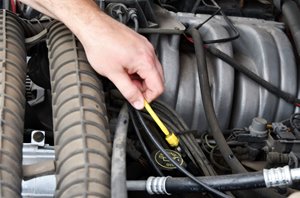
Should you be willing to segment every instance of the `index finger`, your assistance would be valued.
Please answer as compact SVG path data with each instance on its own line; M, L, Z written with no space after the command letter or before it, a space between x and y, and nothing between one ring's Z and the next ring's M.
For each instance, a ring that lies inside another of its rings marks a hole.
M164 90L164 85L162 77L162 70L160 71L156 64L156 60L152 66L150 63L143 65L145 66L140 67L140 69L137 73L143 80L143 86L145 91L143 93L145 99L149 102L150 102L159 96ZM160 64L159 67L161 68Z

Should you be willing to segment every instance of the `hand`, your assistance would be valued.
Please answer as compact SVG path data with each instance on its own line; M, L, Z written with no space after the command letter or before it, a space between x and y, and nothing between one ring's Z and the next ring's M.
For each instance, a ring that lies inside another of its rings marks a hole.
M161 94L164 90L163 81L163 73L162 68L155 54L153 47L146 38L138 34L124 25L107 16L102 16L98 23L96 22L83 30L80 35L82 35L80 39L85 49L89 61L93 68L100 74L110 79L116 86L127 100L137 109L142 109L144 106L144 99L150 102Z
M144 108L144 99L150 102L157 97L163 92L163 75L162 68L154 52L152 45L142 36L138 34L124 25L116 21L99 10L99 9L93 0L76 0L76 4L73 0L45 0L41 2L40 0L19 0L38 10L63 22L78 38L84 46L89 62L96 71L102 75L107 77L114 83L124 96L135 108L140 109Z

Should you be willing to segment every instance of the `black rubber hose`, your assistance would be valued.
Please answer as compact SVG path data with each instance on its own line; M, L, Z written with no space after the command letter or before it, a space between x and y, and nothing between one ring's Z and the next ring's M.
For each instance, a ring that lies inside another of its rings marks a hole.
M200 83L201 93L205 114L210 128L210 131L216 142L220 150L223 157L234 173L243 173L247 172L247 171L235 156L228 145L221 130L214 110L209 83L205 52L203 47L203 43L200 34L197 29L191 28L189 32L193 38L194 42L196 56L197 62L199 79ZM277 198L284 197L276 193L267 189L258 189L252 191L261 197L268 197L272 198L279 197Z
M206 59L205 53L203 47L203 43L199 31L193 28L189 30L189 31L194 41L195 51L197 59L198 72L200 84L202 101L203 101L203 105L205 113L210 129L210 131L220 149L223 156L228 165L230 166L234 173L245 172L247 171L241 164L235 156L228 145L225 139L221 130L215 113L210 90Z
M81 44L66 26L59 22L55 22L49 29L47 41L49 52L50 73L52 97L53 121L56 167L56 179L57 183L55 197L87 197L110 197L110 179L111 147L107 116L103 90L101 82L96 73L88 63L84 50Z
M244 190L254 188L261 188L266 186L263 174L263 172L252 172L254 173L249 173L235 174L227 175L213 176L197 177L197 179L208 185L213 188L221 191L225 191ZM200 186L189 178L187 177L167 177L165 184L165 188L168 193L175 194L187 193L196 192L205 192L206 190L201 186ZM128 191L146 191L146 181L136 180L129 181L127 183Z
M152 167L156 172L158 175L162 176L164 175L157 165L154 161L153 158L150 153L143 139L139 130L138 125L134 116L132 110L129 111L131 121L132 121L133 126L137 136L141 144L143 150Z
M24 124L25 102L25 89L26 67L26 52L24 42L24 34L23 30L13 14L2 9L0 12L0 83L0 112L1 118L0 137L1 141L0 146L0 197L11 198L21 197L22 167L22 154L23 138Z
M291 0L284 0L284 2L282 6L282 13L284 17L286 20L287 25L289 28L295 44L297 50L298 56L299 58L300 56L300 10L296 2L295 2Z
M242 73L252 80L256 83L268 90L270 92L279 97L283 99L287 102L298 106L300 105L300 99L298 99L294 96L288 93L283 91L262 78L244 66L238 63L231 57L224 53L220 50L212 46L207 46L207 50L213 55L219 58L230 65L238 71Z
M128 108L127 104L124 104L119 114L116 129L114 136L113 147L112 157L111 176L111 197L114 198L127 198L126 176L126 142L128 129L129 117L128 112Z
M248 173L236 174L216 176L202 177L198 177L198 179L204 182L211 187L223 191L227 191L240 190L260 188L266 187L263 172L254 172L252 173ZM167 192L171 193L194 192L202 192L206 190L188 178L168 178L166 182L166 188Z

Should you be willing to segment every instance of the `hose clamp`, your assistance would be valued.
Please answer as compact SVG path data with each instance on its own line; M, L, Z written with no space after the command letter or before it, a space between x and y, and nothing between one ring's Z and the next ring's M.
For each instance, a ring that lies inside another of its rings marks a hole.
M265 183L267 188L272 187L283 186L287 186L292 184L292 179L290 170L289 166L286 166L277 168L269 169L264 169L263 172Z
M166 182L168 178L172 178L169 176L165 177L149 177L146 182L146 189L148 193L148 194L152 195L156 194L160 194L171 195L171 194L167 192L166 187Z

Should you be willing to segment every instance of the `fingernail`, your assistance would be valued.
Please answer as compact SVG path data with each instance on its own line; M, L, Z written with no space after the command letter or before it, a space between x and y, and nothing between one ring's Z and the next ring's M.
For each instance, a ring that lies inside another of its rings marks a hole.
M144 105L143 102L139 101L135 101L133 104L134 107L139 110L142 109L143 109Z

